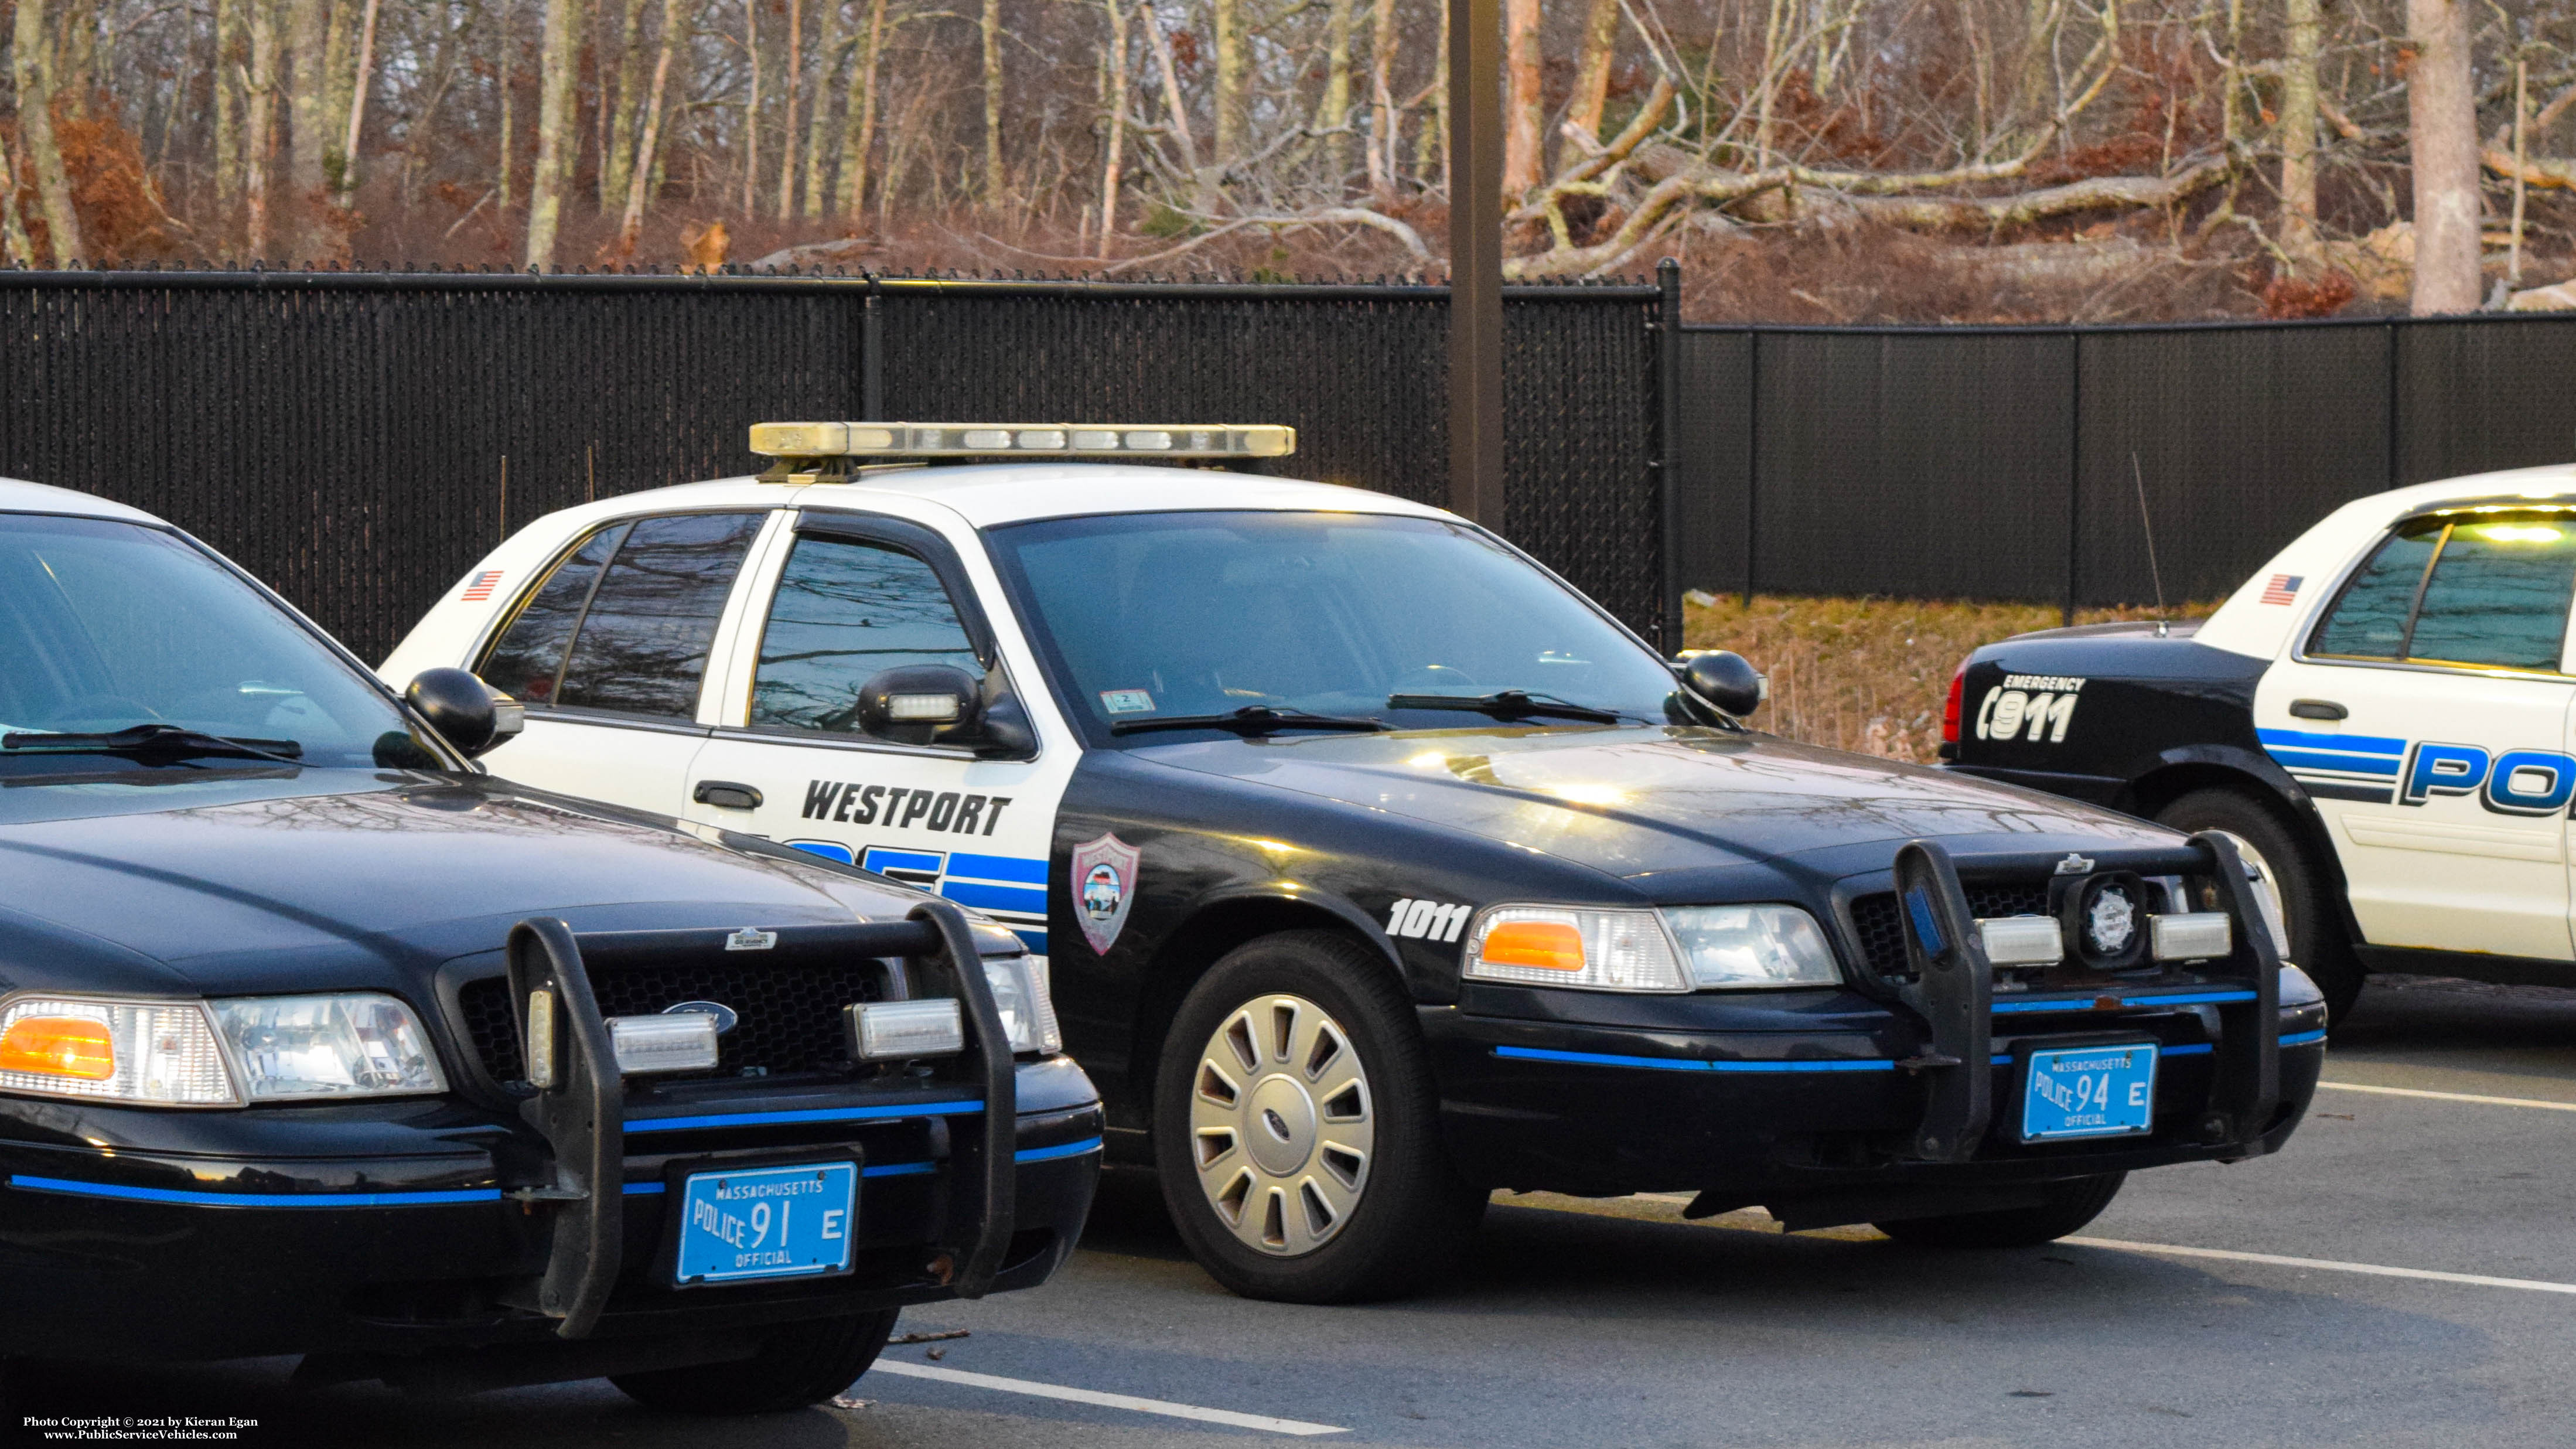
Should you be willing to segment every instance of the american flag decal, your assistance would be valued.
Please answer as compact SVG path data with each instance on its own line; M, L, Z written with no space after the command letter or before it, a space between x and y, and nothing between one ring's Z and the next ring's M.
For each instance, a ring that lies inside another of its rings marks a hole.
M463 601L470 602L488 601L503 574L499 569L478 573L469 580L462 596Z
M2296 594L2304 581L2303 577L2284 574L2275 574L2270 577L2258 601L2266 605L2288 605L2292 603Z

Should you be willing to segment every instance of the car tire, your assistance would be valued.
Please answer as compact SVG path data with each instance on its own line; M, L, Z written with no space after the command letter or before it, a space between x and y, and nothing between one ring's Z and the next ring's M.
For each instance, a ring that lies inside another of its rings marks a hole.
M1481 1218L1487 1194L1458 1175L1440 1137L1437 1090L1411 1003L1381 957L1344 935L1297 930L1257 939L1225 955L1187 994L1168 1033L1155 1082L1153 1138L1161 1188L1173 1221L1196 1260L1223 1286L1244 1297L1306 1303L1364 1302L1398 1296L1429 1283L1453 1265Z
M2250 851L2276 880L2291 944L2291 959L2314 980L2326 998L2330 1024L2342 1022L2357 1000L2366 974L2342 927L2340 907L2326 883L2327 876L2310 849L2274 808L2246 793L2223 787L2193 791L2166 805L2155 817L2159 823L2187 832L2219 830L2233 837L2241 853Z
M611 1376L610 1383L638 1402L659 1411L710 1416L731 1416L791 1411L821 1403L840 1393L866 1372L883 1350L900 1311L889 1309L860 1315L793 1323L772 1332L749 1359Z
M2107 1207L2124 1183L2126 1173L2112 1173L2051 1185L2048 1200L2037 1206L1997 1211L1894 1220L1872 1224L1891 1239L1913 1246L1962 1249L1989 1249L2033 1246L2059 1239L2086 1226Z

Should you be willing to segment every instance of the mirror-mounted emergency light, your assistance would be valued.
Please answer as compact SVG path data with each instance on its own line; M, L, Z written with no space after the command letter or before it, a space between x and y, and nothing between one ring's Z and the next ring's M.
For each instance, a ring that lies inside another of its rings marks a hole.
M937 424L890 422L772 422L750 427L750 452L776 460L763 479L782 480L797 473L820 471L826 460L889 461L951 457L1037 456L1083 458L1155 457L1172 458L1266 458L1286 456L1295 450L1295 429L1281 425Z

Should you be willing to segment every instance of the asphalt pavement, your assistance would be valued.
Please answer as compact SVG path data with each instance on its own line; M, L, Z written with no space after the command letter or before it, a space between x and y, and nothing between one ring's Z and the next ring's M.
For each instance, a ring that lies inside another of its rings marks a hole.
M1686 1224L1678 1200L1499 1195L1467 1269L1442 1289L1395 1305L1315 1309L1233 1299L1187 1261L1148 1182L1113 1174L1078 1256L1045 1289L908 1313L899 1332L968 1335L894 1348L842 1406L742 1422L654 1417L596 1382L421 1404L366 1385L289 1396L284 1361L154 1370L47 1369L25 1412L241 1417L243 1443L889 1449L1238 1445L1252 1441L1451 1446L2158 1446L2163 1445L2566 1446L2576 1362L2576 992L2401 979L2374 983L2334 1046L2309 1123L2275 1158L2143 1173L2079 1238L2037 1249L1959 1253L1903 1248L1864 1228L1784 1235L1759 1211Z

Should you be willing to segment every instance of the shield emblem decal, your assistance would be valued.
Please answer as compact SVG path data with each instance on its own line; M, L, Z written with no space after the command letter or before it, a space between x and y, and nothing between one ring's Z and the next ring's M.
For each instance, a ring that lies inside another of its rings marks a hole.
M1141 852L1119 840L1114 834L1106 834L1072 849L1068 875L1075 917L1086 940L1096 953L1105 955L1121 932L1130 912Z

